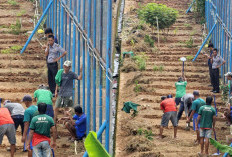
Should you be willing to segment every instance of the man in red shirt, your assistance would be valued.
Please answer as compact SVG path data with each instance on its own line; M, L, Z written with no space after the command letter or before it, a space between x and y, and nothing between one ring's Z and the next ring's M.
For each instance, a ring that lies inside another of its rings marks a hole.
M8 139L10 144L11 144L10 148L11 152L11 157L14 157L15 149L16 139L15 135L16 133L14 123L11 117L9 110L6 108L0 108L0 145L2 144L3 136L6 135Z
M163 138L162 133L163 135L163 128L168 126L168 124L170 119L174 127L174 138L176 138L177 130L177 110L175 101L172 97L172 95L168 95L167 98L166 98L161 102L160 106L164 113L162 117L162 119L160 129L160 133L159 138Z

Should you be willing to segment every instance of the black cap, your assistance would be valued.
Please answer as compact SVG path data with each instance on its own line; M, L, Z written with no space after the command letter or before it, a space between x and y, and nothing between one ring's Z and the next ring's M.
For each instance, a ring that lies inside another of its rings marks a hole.
M199 96L199 91L195 90L194 92L193 90L193 95L195 96Z
M22 102L28 101L32 101L32 97L29 95L25 95L22 100Z

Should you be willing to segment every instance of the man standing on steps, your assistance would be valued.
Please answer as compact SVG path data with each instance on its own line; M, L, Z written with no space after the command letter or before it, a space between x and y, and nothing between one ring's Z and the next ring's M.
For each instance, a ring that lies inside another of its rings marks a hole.
M32 104L32 97L29 95L25 95L22 100L27 108L24 113L24 130L23 135L21 141L24 143L25 142L27 137L28 137L30 129L29 130L30 123L33 117L38 114L38 108L37 106ZM28 151L28 157L32 157L32 152L30 151ZM32 149L32 143L30 143L30 149ZM24 148L25 150L27 149L25 148Z
M208 46L210 53L209 55L205 53L202 54L205 55L208 59L209 72L211 84L208 86L213 86L212 73L212 66L211 59L213 52L214 47L212 43L211 42Z
M178 106L180 102L180 106L178 114L179 120L184 110L184 104L182 100L181 100L182 98L186 93L187 80L184 76L183 74L183 77L179 77L178 80L179 81L175 83L176 91L175 102L177 106Z
M46 114L45 112L45 114L53 118L54 118L53 102L52 101L53 96L51 92L51 90L50 92L47 86L46 88L46 86L42 84L42 85L39 86L39 90L38 88L34 93L34 99L37 100L37 106L39 103L43 103L47 104Z
M200 143L200 138L199 134L200 134L199 130L196 130L197 126L196 127L197 121L198 116L199 108L202 106L206 104L204 100L200 98L200 96L199 91L195 91L193 92L194 98L195 100L193 101L191 110L192 110L190 115L187 121L186 122L186 123L190 123L190 121L192 118L193 116L193 121L194 131L195 129L197 134L197 138L195 142L196 143L200 144L198 143ZM199 124L200 126L200 123Z
M205 155L209 155L208 149L209 147L209 138L211 138L212 129L213 130L215 131L216 113L215 109L211 106L211 105L213 98L210 96L209 95L206 99L206 105L200 107L198 114L199 114L197 121L197 130L200 130L200 137L201 153L199 154L200 156L204 154L204 145L205 147ZM200 123L200 128L199 125L199 121Z
M54 148L56 147L56 131L52 117L49 116L45 114L47 108L47 104L43 103L39 103L38 106L39 115L36 116L32 118L30 126L29 140L28 138L27 143L27 147L29 151L30 149L30 144L29 144L32 140L33 152L33 156L38 157L51 157L50 136L50 129L52 129L53 137L53 142L51 146ZM33 136L33 140L32 138Z
M212 68L212 74L213 86L213 90L211 92L215 93L219 93L219 70L222 65L226 63L225 59L224 61L223 58L218 54L218 50L216 48L214 49L213 50L213 57L211 58Z
M55 97L57 97L55 110L55 114L54 119L56 123L56 121L59 107L60 108L65 108L65 110L68 110L69 107L73 107L72 94L73 96L73 81L74 79L79 80L83 79L82 78L82 66L80 69L80 73L79 77L75 72L70 71L71 67L71 61L66 60L63 65L64 69L59 70L59 71L57 74L56 79L58 79L60 81L59 84L56 85ZM60 86L59 94L58 92L58 86ZM57 96L58 94L58 98Z
M54 37L53 35L49 35L48 38L48 43L45 51L45 55L47 58L48 77L48 81L49 87L52 93L54 94L55 92L56 85L55 81L55 77L57 73L58 69L58 61L67 54L67 51L66 51L59 45L54 42Z
M169 120L171 120L172 124L174 127L174 138L176 138L177 132L177 110L175 101L172 97L172 95L168 95L167 98L166 98L161 102L160 107L162 111L163 109L164 114L163 114L161 123L160 127L160 131L159 138L163 138L163 128L168 126Z

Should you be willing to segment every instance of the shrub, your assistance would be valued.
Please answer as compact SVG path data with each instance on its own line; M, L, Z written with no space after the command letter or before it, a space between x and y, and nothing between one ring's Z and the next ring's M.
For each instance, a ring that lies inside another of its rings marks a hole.
M192 48L193 46L193 38L191 36L189 40L185 42L187 48Z
M145 35L144 40L144 42L149 43L147 44L151 47L154 47L154 41L149 35Z
M8 0L8 4L15 6L19 5L18 4L15 0Z
M163 29L168 28L175 23L176 20L179 12L172 8L170 8L165 5L153 3L148 3L147 5L139 9L138 12L139 18L149 24L153 27L156 27L157 25L156 16L158 19L158 24L160 29Z
M22 48L23 47L19 45L15 45L11 47L12 50L17 51L21 50Z
M135 84L134 90L137 94L138 93L141 91L141 87L136 79Z
M227 85L221 85L220 88L222 91L222 96L221 94L222 98L222 100L225 104L228 100L229 90L229 86Z
M1 53L6 54L13 53L13 50L9 48L1 50Z
M142 71L146 69L146 62L147 56L146 58L145 53L141 54L143 55L138 55L133 57L132 59L136 61L135 62L139 68L140 71Z
M18 18L15 25L13 23L10 27L11 31L8 33L16 34L14 35L19 35L21 31L21 24Z
M22 10L15 15L18 17L22 16L26 14L26 10Z

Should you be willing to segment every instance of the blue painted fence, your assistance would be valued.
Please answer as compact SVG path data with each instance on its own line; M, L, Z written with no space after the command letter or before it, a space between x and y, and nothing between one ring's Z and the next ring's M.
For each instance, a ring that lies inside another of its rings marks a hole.
M75 81L73 89L73 99L76 105L81 105L87 116L87 134L92 130L94 131L99 130L99 140L104 144L107 151L109 152L111 148L110 143L112 143L112 132L110 128L111 115L111 92L112 80L111 82L112 74L111 70L112 36L112 1L110 0L40 0L40 6L42 15L40 20L28 40L21 52L22 54L24 52L34 34L43 20L43 18L46 18L45 26L52 28L54 35L58 38L58 42L68 53L64 58L60 60L60 66L62 69L62 65L65 60L72 60L72 70L79 74L81 66L82 64L83 74L83 79L80 81ZM103 119L105 123L102 123ZM103 133L105 129L105 133Z
M202 49L209 38L214 45L215 49L216 48L219 50L220 54L224 59L227 63L225 65L221 67L221 77L225 73L232 70L231 60L232 54L232 5L232 1L230 0L206 0L205 3L205 14L206 24L208 32L209 32L207 37L193 60L194 61L196 60Z

